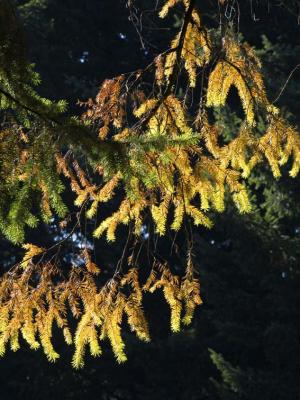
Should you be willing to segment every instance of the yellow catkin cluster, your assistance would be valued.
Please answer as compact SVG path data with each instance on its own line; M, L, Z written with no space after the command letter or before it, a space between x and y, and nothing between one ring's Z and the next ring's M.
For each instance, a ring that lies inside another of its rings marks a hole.
M0 278L0 355L3 356L9 342L11 350L16 351L20 348L19 340L20 334L29 345L31 349L36 350L41 346L50 363L55 361L60 357L53 346L52 334L54 323L61 329L66 343L75 346L72 362L73 368L80 368L84 366L84 361L87 348L93 357L100 356L102 352L100 342L106 339L110 342L113 352L118 362L126 362L125 346L121 333L122 321L126 317L130 328L141 341L150 342L149 327L142 306L143 292L153 292L161 287L164 296L171 309L171 329L175 332L179 331L181 323L190 324L193 316L195 307L201 303L199 282L193 278L193 272L189 266L186 277L181 279L171 273L170 268L166 265L155 266L145 285L141 286L137 267L132 267L123 275L117 274L99 289L94 278L95 273L94 267L90 273L88 265L92 262L88 250L84 250L82 254L86 263L85 267L73 267L67 280L63 276L56 265L50 264L36 265L32 264L25 269L17 268ZM73 335L71 332L68 320L66 316L69 308L73 317L79 321Z

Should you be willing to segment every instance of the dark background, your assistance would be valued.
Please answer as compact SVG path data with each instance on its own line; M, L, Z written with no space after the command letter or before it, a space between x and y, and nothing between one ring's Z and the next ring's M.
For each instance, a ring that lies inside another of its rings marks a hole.
M119 399L246 400L297 400L300 396L299 372L300 368L299 320L300 292L300 237L299 178L292 180L285 170L281 179L275 182L267 168L260 168L251 179L249 185L252 195L253 213L241 217L230 203L224 215L215 216L215 226L210 232L194 228L196 261L200 276L204 304L198 309L192 326L175 335L169 332L169 310L159 294L146 299L145 306L153 339L149 345L141 343L125 329L124 336L127 347L128 361L123 365L117 365L108 343L101 358L93 359L88 355L83 371L72 370L70 363L72 353L63 343L59 333L54 332L54 342L62 357L56 364L49 364L41 351L29 351L25 342L17 354L9 353L0 361L0 399L88 399L115 400ZM76 102L94 96L102 80L145 66L156 55L167 47L180 22L180 13L175 13L166 21L160 21L155 10L156 1L137 1L131 9L121 0L33 0L29 1L15 1L26 39L28 57L34 63L43 80L39 92L50 99L67 99L70 112L81 114ZM300 61L300 48L299 5L297 1L230 1L227 16L236 24L246 40L257 48L263 61L266 84L271 99L276 98L291 71ZM293 74L278 102L291 122L299 125L300 97L300 70ZM115 248L109 246L102 240L94 243L96 259L111 273ZM217 1L198 1L204 22L211 27L218 26L219 17ZM28 232L27 241L44 245L50 243L57 229L55 222L51 228L41 227L38 233ZM4 267L14 261L19 251L0 237L0 253ZM215 116L226 127L228 136L239 121L228 107ZM71 255L81 235L78 231L76 236L69 241L67 249Z

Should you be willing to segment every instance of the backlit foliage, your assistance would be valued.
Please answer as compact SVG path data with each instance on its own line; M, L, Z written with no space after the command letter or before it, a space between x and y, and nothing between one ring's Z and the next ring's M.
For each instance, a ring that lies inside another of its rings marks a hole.
M7 65L1 61L1 109L7 111L7 121L0 134L0 230L13 243L24 243L26 226L36 227L40 218L48 224L53 217L64 218L68 211L61 196L66 183L76 195L75 206L86 211L86 218L96 220L97 213L101 214L103 203L118 202L118 208L108 216L101 219L93 234L96 239L105 234L108 242L116 241L119 225L126 225L138 241L145 222L150 220L158 236L164 236L166 232L183 230L187 222L210 228L212 224L211 211L222 212L225 208L225 195L234 202L240 213L251 212L246 180L255 166L263 162L268 163L275 179L281 176L280 167L292 159L290 177L296 177L300 168L300 138L296 130L285 121L276 107L268 100L263 81L260 62L251 46L240 41L237 34L229 27L223 36L218 29L208 29L204 26L192 0L167 0L159 14L162 19L177 5L184 9L183 25L166 51L160 54L145 69L104 81L96 98L79 104L85 108L81 120L63 118L64 102L54 104L38 96L31 87L38 79L30 67L26 67L26 73L16 70L7 78ZM24 245L26 252L22 261L0 279L0 355L9 346L14 351L19 349L19 335L34 349L41 346L50 362L59 357L52 344L53 324L61 329L67 344L74 343L75 349L72 363L75 368L83 367L86 348L94 357L101 354L100 342L108 338L118 363L126 360L121 330L125 316L131 330L143 341L148 342L150 338L147 320L142 307L143 293L161 290L170 309L171 331L178 332L182 324L190 325L196 307L202 303L199 284L193 266L189 240L186 270L183 276L175 276L167 262L159 262L152 256L153 268L147 280L141 283L138 266L129 259L125 269L117 269L112 278L103 284L99 267L93 261L87 247L80 254L85 266L72 266L68 275L62 273L56 262L47 261L47 251L32 244ZM233 140L226 142L212 117L212 109L224 106L232 88L236 89L245 118ZM268 123L265 134L260 136L256 126L259 117ZM79 321L73 333L68 321L71 315ZM151 90L146 83L152 73ZM190 102L191 95L198 101Z
M34 351L41 346L49 361L55 361L59 356L52 344L52 337L54 325L61 329L66 343L75 346L72 364L76 369L84 366L84 357L87 347L93 357L101 355L100 341L108 339L118 362L125 362L126 356L121 331L122 320L126 319L131 330L141 341L150 342L148 323L143 311L142 304L143 292L152 292L161 288L165 298L170 307L171 317L171 329L175 332L179 331L181 322L188 326L191 322L195 307L202 302L200 296L199 282L193 278L193 273L188 259L187 274L182 279L172 275L167 265L156 264L144 285L139 282L139 276L137 267L131 267L125 275L117 274L102 286L97 285L95 275L99 273L98 267L94 265L91 271L90 256L87 249L84 250L85 265L81 267L73 267L68 277L64 277L56 266L52 263L33 263L32 257L42 253L44 250L32 245L27 245L26 261L2 276L0 287L0 354L4 355L8 345L13 352L20 348L19 337L23 338ZM71 315L78 320L77 328L72 335L68 319Z

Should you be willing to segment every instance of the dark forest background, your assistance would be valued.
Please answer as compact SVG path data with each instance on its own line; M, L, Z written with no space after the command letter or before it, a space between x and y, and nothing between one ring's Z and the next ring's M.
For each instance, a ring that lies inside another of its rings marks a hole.
M56 364L49 364L41 351L32 352L24 344L18 353L8 353L0 362L0 399L37 399L166 400L295 400L300 398L300 205L300 180L288 178L287 167L282 177L276 182L267 168L260 167L250 179L253 207L251 214L242 217L230 203L224 214L215 216L215 227L210 231L194 228L196 259L200 277L204 304L198 309L192 326L177 334L171 334L169 328L169 311L159 295L146 299L145 307L153 339L150 344L141 343L129 332L124 333L129 361L118 366L108 345L102 357L97 359L88 358L84 370L76 371L70 367L71 350L66 348L58 334L54 340L62 356ZM26 39L28 58L36 64L36 69L41 75L40 93L50 99L67 99L70 112L79 114L83 111L76 105L77 101L93 97L103 80L145 66L161 51L166 48L180 23L180 14L174 14L166 21L158 21L155 0L139 0L126 7L126 0L21 0L15 1ZM272 100L277 98L290 73L300 63L300 9L297 1L242 1L228 1L230 6L223 17L232 20L249 43L255 46L263 62L267 89ZM276 103L281 106L290 121L300 127L300 67L291 77ZM215 118L230 138L240 121L238 114L234 113L235 98L233 93L228 107L217 112ZM96 260L109 275L118 243L114 249L102 241L93 244ZM42 227L36 232L28 232L27 241L47 246L60 234L55 222L49 227ZM216 27L219 22L217 1L198 0L205 24ZM18 258L20 250L0 237L0 254L4 270ZM81 236L93 228L87 226L69 239L65 250L72 258L72 249L77 246ZM71 194L66 194L67 201L71 204Z

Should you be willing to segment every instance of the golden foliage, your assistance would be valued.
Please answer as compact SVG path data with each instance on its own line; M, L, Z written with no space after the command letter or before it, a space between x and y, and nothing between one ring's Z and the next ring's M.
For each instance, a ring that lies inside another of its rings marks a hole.
M35 245L28 243L29 244L24 244L22 247L26 250L25 254L21 262L22 268L26 269L31 262L33 258L34 257L44 252L46 250Z
M4 274L0 280L0 355L4 355L9 341L11 350L15 351L19 349L20 334L34 351L41 346L49 361L54 362L60 357L52 345L52 335L54 323L61 329L66 343L71 346L74 342L75 349L72 361L73 368L80 368L84 366L84 360L87 346L94 357L101 355L100 341L109 340L114 354L118 362L126 361L125 345L121 335L121 327L124 315L126 315L129 326L139 339L146 342L150 342L149 327L142 306L143 292L154 292L157 288L162 288L164 296L171 309L171 327L174 332L180 331L181 320L184 324L190 324L195 306L201 303L198 280L192 278L192 267L188 264L188 273L181 281L179 277L173 275L167 265L158 265L156 273L153 269L144 287L140 285L138 269L132 266L124 275L117 274L99 289L94 278L94 269L90 270L91 259L87 249L83 249L83 253L86 269L82 267L73 267L67 280L63 277L58 267L50 263L42 264L32 264L25 269L16 266L11 272ZM75 331L72 335L68 320L71 313L78 323ZM183 305L185 309L185 315L181 316Z
M239 43L233 36L228 34L223 42L223 50L225 54L224 60L219 61L210 75L209 78L207 93L207 107L216 106L214 107L224 106L230 89L233 85L237 89L245 114L247 123L251 125L255 124L255 110L258 106L263 107L268 110L268 112L276 114L278 111L275 107L269 104L265 90L261 72L261 64L254 51L247 43Z
M102 85L94 102L91 98L87 103L80 103L80 105L88 105L89 107L88 111L83 116L84 119L91 119L94 121L100 122L101 126L99 130L99 138L104 140L107 136L111 125L119 129L123 124L125 116L124 104L124 100L121 95L121 90L124 77L125 76L121 75L113 79L106 79Z
M164 5L161 10L159 14L160 18L164 18L166 17L168 13L170 8L174 7L176 4L180 2L180 0L168 0Z
M211 42L208 31L203 27L201 26L199 14L194 11L192 15L192 21L188 23L185 35L183 41L182 50L180 56L184 63L184 67L188 75L190 87L195 87L196 85L197 68L209 63L211 56ZM167 54L164 68L165 72L164 74L168 81L174 70L175 65L180 61L176 59L176 51L180 43L180 32L171 43L169 55Z
M271 167L274 177L279 178L281 175L280 170L280 166L285 165L292 154L294 158L292 167L289 173L291 177L296 177L299 172L300 166L300 139L299 135L294 128L286 124L286 123L282 118L273 117L264 136L259 139L259 149L266 157Z
M172 274L168 265L166 264L162 264L156 265L157 271L153 270L143 288L144 291L152 293L158 289L162 289L166 301L170 307L171 315L170 319L171 325L171 329L174 333L180 331L181 323L185 325L190 325L193 317L196 306L202 304L199 281L194 278L193 267L189 256L187 266L187 274L181 279L177 276ZM184 315L183 312L183 306L184 308Z
M85 265L87 269L87 271L93 274L98 275L100 272L100 270L94 262L92 262L90 254L87 248L84 248L82 252L83 260L84 258Z
M289 126L279 115L279 111L268 101L263 82L260 62L254 51L248 44L239 42L231 30L220 41L222 55L216 63L212 57L216 39L202 26L199 14L194 9L186 22L171 43L170 50L157 56L147 69L154 68L154 87L159 88L158 93L154 91L149 95L139 87L128 92L128 81L124 75L104 82L95 101L89 101L83 118L100 128L102 139L110 135L115 143L127 143L128 162L126 166L115 159L114 171L104 177L105 165L98 165L97 170L103 178L103 183L97 186L88 179L82 167L68 155L56 154L57 170L69 179L71 187L77 196L75 203L79 207L90 204L87 214L88 218L94 218L101 203L105 203L115 198L116 188L125 188L125 193L118 208L112 215L101 221L93 234L97 238L106 233L107 241L115 241L117 225L133 223L135 235L139 235L145 216L150 213L158 234L164 235L168 227L169 213L174 209L174 218L169 228L178 231L181 227L185 217L191 218L195 224L209 228L213 224L206 213L212 209L218 212L224 211L226 190L241 213L251 211L246 181L254 167L266 158L275 177L280 177L280 168L291 156L295 159L289 175L296 176L299 171L299 136L295 129ZM224 106L232 86L236 86L245 114L245 120L233 139L228 143L223 143L220 129L208 121L206 108ZM209 63L212 68L207 77L206 107L202 99L202 108L195 118L189 112L182 98L173 87L173 74L180 74L180 63L184 66L189 78L188 89L195 87L198 70ZM258 136L255 117L257 112L264 113L267 124L266 134ZM160 13L161 18L166 16L170 8L182 1L166 1ZM126 122L125 115L130 109L136 121L131 128ZM144 71L138 71L130 77L138 86ZM48 213L48 193L43 187L43 209ZM188 9L189 1L183 1L184 8Z
M118 225L130 225L133 235L140 236L144 222L150 218L158 235L165 235L169 228L178 232L187 220L207 228L213 226L208 211L223 212L226 192L241 213L251 212L246 180L255 166L266 160L275 178L280 178L281 166L293 158L290 175L296 178L300 168L300 137L297 131L280 116L279 110L269 102L264 86L260 62L251 46L237 40L237 35L229 30L221 39L219 32L207 30L201 23L200 17L194 8L190 14L186 13L181 29L172 41L169 50L161 54L144 70L104 81L95 100L82 103L87 108L82 117L86 125L98 130L97 151L109 145L109 150L86 165L71 149L64 153L65 148L55 147L53 169L68 180L70 188L76 195L75 205L86 212L87 218L95 218L103 203L118 199L119 205L112 214L101 219L93 234L96 239L105 234L109 243L116 239ZM4 354L8 345L14 351L18 350L21 335L33 350L41 346L50 362L60 357L52 345L52 331L55 324L61 329L66 343L76 345L72 363L75 368L82 368L87 347L93 357L101 354L100 342L108 338L118 363L126 360L125 347L121 334L124 317L137 337L147 343L150 339L148 324L142 307L143 293L161 289L170 309L171 331L178 332L183 324L190 325L196 306L202 304L199 282L195 277L190 254L188 258L184 277L174 276L166 262L155 265L146 283L141 285L137 267L131 265L127 273L116 272L110 280L100 287L98 277L100 270L93 261L88 249L83 249L80 256L84 262L84 268L74 266L68 277L64 279L57 266L43 260L44 249L31 244L24 244L26 252L20 265L0 279L0 355ZM40 206L45 220L49 220L54 210L61 216L57 193L61 188L60 181L47 180L48 168L41 173L32 160L31 137L18 128L13 136L9 131L0 131L0 178L26 189L31 185L40 193ZM208 119L208 108L225 106L231 87L236 87L245 115L245 119L231 141L225 142L221 129ZM189 9L190 0L167 0L160 13L162 18L178 3L182 3L185 9ZM185 94L176 88L183 68L188 76ZM193 106L188 106L191 97L200 92L199 105L196 115ZM266 124L265 133L261 135L256 126L258 114ZM153 85L143 85L142 77L147 73L154 73ZM68 319L70 313L78 322L76 330L72 334ZM8 216L20 216L17 202ZM31 214L27 214L27 224L33 226L35 221ZM40 167L44 162L43 153L40 149ZM201 83L196 79L201 71ZM33 259L40 256L36 265Z
M228 143L220 145L222 133L218 128L209 122L204 107L194 120L188 112L182 99L168 87L176 65L182 61L189 77L189 89L196 85L197 70L205 64L211 63L211 53L213 45L209 31L202 27L199 15L194 9L183 33L179 32L173 40L169 51L160 55L154 60L155 76L155 84L160 88L165 87L166 96L153 95L148 97L138 89L133 96L134 100L133 114L137 121L133 127L122 126L114 136L114 140L129 143L138 136L145 144L164 139L171 141L163 151L157 150L154 145L143 151L135 143L129 147L130 157L128 168L137 175L127 179L121 169L97 190L90 184L82 184L82 178L75 181L70 171L64 172L71 180L71 185L78 194L76 204L81 205L85 201L92 201L87 216L94 217L100 203L113 199L115 188L126 180L126 193L117 211L100 223L94 234L96 238L105 233L109 241L115 241L117 225L133 221L135 234L139 234L145 212L149 209L158 234L164 235L168 226L169 211L174 210L174 219L169 228L176 230L180 229L185 216L192 218L195 224L209 227L213 225L206 212L213 209L221 213L225 207L224 201L226 190L230 193L233 201L240 212L249 212L251 208L244 179L248 178L253 168L266 158L276 178L280 176L279 168L293 155L294 163L290 174L295 177L299 170L299 137L295 129L289 126L279 117L277 109L268 102L263 82L260 62L253 50L248 44L237 41L234 34L230 31L222 41L224 56L215 65L208 77L207 96L206 107L219 107L225 105L229 90L232 86L236 86L245 114L245 120L235 138ZM107 99L121 96L120 85L124 81L122 76L109 84L106 81L97 98ZM267 114L268 126L265 136L259 137L255 129L255 116L257 110L262 110ZM178 1L167 1L159 16L164 17ZM99 109L93 104L91 121L95 120L94 115L107 115L101 104ZM106 118L113 123L115 117L110 110ZM195 132L194 124L198 126L199 132ZM189 2L185 1L184 6L188 9ZM89 118L89 110L85 113L85 118ZM137 81L142 73L138 72L136 77ZM124 107L122 100L118 107ZM182 46L181 50L178 54L178 46Z

